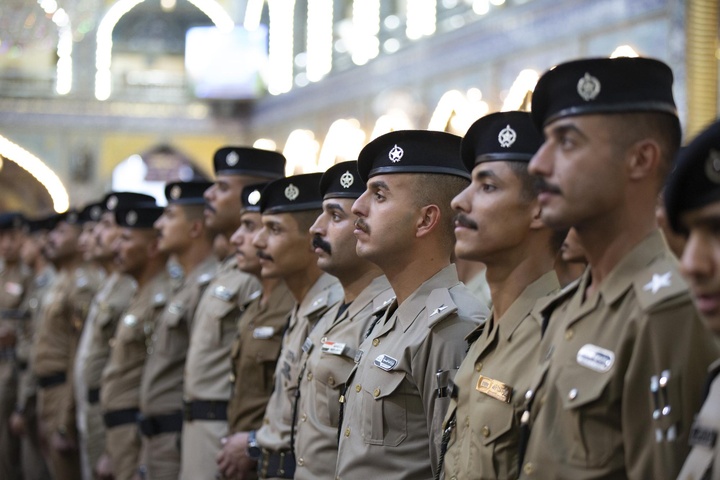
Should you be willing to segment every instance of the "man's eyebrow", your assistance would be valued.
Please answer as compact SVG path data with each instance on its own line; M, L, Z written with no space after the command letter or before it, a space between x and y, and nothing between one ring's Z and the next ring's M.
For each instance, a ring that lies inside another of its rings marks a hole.
M386 182L380 180L376 180L368 183L368 187L376 189L380 189L389 190L389 188Z

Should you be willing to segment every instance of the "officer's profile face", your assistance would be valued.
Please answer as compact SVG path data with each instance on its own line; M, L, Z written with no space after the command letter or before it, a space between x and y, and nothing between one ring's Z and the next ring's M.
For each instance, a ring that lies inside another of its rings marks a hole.
M46 236L41 232L36 232L28 235L20 250L20 257L23 263L27 265L33 265L43 253Z
M545 141L528 165L530 173L540 177L541 183L538 199L542 208L542 220L550 227L556 229L570 228L592 218L597 218L603 215L613 215L623 203L627 179L623 152L616 147L617 139L612 126L612 115L584 115L557 119L544 127Z
M93 232L95 239L93 249L93 257L97 260L109 260L113 259L115 253L114 244L117 240L120 234L120 230L115 221L113 212L104 212L95 227Z
M87 222L82 225L82 229L80 235L78 239L78 249L82 254L85 261L93 260L93 245L94 243L93 232L96 222Z
M119 271L137 278L142 272L149 260L149 244L155 241L155 232L151 229L141 229L125 228L121 227L118 239L115 244L116 252L116 259Z
M579 238L575 229L571 228L568 232L565 239L561 245L560 252L562 260L569 263L587 263L586 255Z
M685 212L680 217L681 224L687 233L687 242L680 261L681 271L689 283L695 304L701 314L707 321L709 326L715 334L720 335L720 202L715 202L703 207Z
M185 250L192 240L191 236L191 232L193 224L187 217L186 212L182 206L175 204L171 204L166 206L162 214L154 223L154 227L158 232L158 249L164 253L179 253Z
M53 260L64 260L77 254L78 248L77 244L80 232L80 228L62 221L49 233L46 250L49 258Z
M262 214L262 226L255 236L253 242L254 247L258 250L262 278L288 278L305 271L316 262L316 257L311 247L310 236L307 230L301 229L295 217L290 213Z
M359 260L356 251L356 245L357 241L354 234L356 216L351 211L355 199L347 198L331 198L323 201L322 212L311 227L309 232L312 236L312 245L317 258L317 265L324 271L337 276L341 272L353 271Z
M246 177L239 175L228 175L218 174L217 178L214 184L205 191L204 196L206 203L206 207L204 212L205 218L205 222L208 228L215 232L224 233L235 230L239 222L241 207L241 191L251 181Z
M502 258L503 254L522 244L529 232L534 213L537 209L536 201L523 198L523 183L506 161L480 163L472 170L472 180L470 185L454 198L451 205L457 214L455 221L455 254L462 259L487 262L497 258Z
M0 231L0 255L6 262L13 263L20 260L20 251L25 235L17 229L10 229L8 230Z
M253 239L262 226L262 218L260 212L242 212L240 227L233 234L230 239L236 258L239 269L247 273L260 276L261 272L260 260L257 254L257 248L253 246Z
M357 240L356 252L360 257L380 265L384 260L396 262L409 254L407 247L415 238L416 226L420 220L420 209L413 194L416 185L411 174L386 174L372 177L367 181L367 189L353 204L352 211L357 217L354 233Z

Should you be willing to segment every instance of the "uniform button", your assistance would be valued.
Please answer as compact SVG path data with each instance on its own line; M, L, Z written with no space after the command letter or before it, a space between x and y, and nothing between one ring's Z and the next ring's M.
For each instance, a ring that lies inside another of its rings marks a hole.
M228 377L230 383L234 383L236 379L235 375L231 373Z
M298 458L297 461L298 466L303 466L304 464L304 459L302 458Z
M530 400L532 397L534 393L532 389L530 389L526 392L525 397L525 399L528 400Z
M331 386L335 385L335 381L333 377L331 376L330 376L327 381L330 386Z
M374 397L378 397L380 394L380 389L378 388L376 388L373 393Z
M378 346L380 342L380 341L378 338L374 338L372 342L373 347L374 346Z
M469 427L469 417L466 417L465 422L465 426L468 427Z
M482 362L479 362L475 364L475 370L476 372L480 372L482 368L483 365Z
M483 436L485 437L489 437L490 433L490 430L488 426L483 426L482 431L481 431Z
M327 337L322 337L321 339L321 343L326 343L327 341Z
M456 476L452 476L450 480L457 480L457 477Z
M572 329L568 329L565 333L565 339L569 341L570 340L573 338L574 333Z
M305 414L303 414L301 418L301 421L304 422L307 420L307 415Z
M311 372L310 371L307 375L307 380L310 381L312 380L313 376Z
M360 384L357 384L355 387L356 392L360 392L362 388Z
M523 469L525 474L528 475L532 475L534 472L534 465L530 462L529 462L525 464Z
M344 433L347 438L348 436L349 438L350 434L351 431L349 427L347 428L346 429Z
M574 388L569 391L568 396L569 400L573 400L577 397L578 393L578 389Z
M269 419L263 419L263 423L267 425L268 423L269 425Z

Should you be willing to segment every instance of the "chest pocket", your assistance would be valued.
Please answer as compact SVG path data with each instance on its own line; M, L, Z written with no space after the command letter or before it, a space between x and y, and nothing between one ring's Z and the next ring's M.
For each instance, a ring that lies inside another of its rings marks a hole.
M197 326L205 333L202 334L209 337L210 344L220 346L223 342L223 338L234 338L236 331L236 324L239 308L236 303L236 290L230 290L225 287L211 287L210 300L205 308L206 324Z
M236 341L234 349L234 363L236 370L236 382L240 382L245 385L245 389L263 392L271 392L274 386L274 375L282 344L281 332L276 328L266 326L266 327L249 328L242 332L240 338ZM259 328L266 328L259 333L254 332ZM273 329L273 335L266 335L271 331L267 329Z
M327 416L322 415L318 415L319 419L328 426L337 427L339 421L340 393L344 386L355 365L353 359L344 356L340 356L323 354L316 363L314 370L313 381L316 382L318 399L318 403L326 405Z
M362 387L363 395L363 438L367 444L388 446L393 447L400 445L407 437L408 413L407 409L408 397L407 393L402 391L402 385L406 375L400 371L386 372L378 368L370 367L368 375L364 378Z
M137 317L133 315L126 315L121 318L116 331L115 342L113 348L125 359L135 358L139 355L144 356L147 348L143 322Z
M603 395L614 373L614 369L601 373L576 364L571 364L563 366L555 383L563 408L570 414L564 416L568 423L559 425L572 440L567 443L568 450L566 454L568 463L590 467L597 467L605 465L611 458L617 446L613 444L621 441L614 432L620 426L608 424L607 419L607 410L612 407L608 406L609 401L597 402Z
M189 344L189 334L185 318L187 310L186 306L180 303L170 303L164 313L161 321L158 325L157 338L157 349L159 353L167 357L176 358L184 356Z

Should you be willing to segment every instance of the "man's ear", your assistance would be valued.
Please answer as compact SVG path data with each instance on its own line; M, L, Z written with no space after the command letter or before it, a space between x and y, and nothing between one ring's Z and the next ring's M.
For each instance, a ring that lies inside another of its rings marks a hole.
M658 171L659 165L662 160L662 151L661 147L657 141L651 138L638 141L628 149L629 160L627 166L630 180L638 180L652 176L656 176Z
M441 218L441 209L436 205L431 204L423 207L420 210L420 214L416 226L416 237L422 237L427 235L435 229L439 223Z

